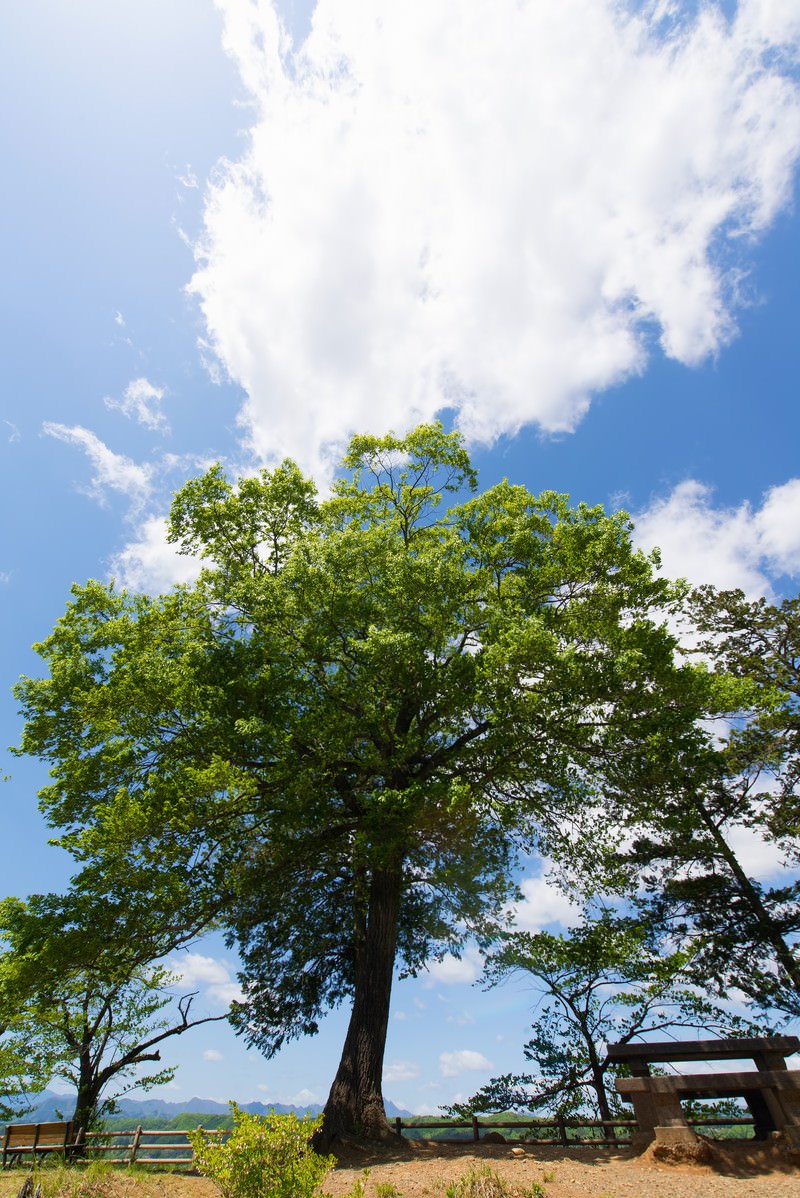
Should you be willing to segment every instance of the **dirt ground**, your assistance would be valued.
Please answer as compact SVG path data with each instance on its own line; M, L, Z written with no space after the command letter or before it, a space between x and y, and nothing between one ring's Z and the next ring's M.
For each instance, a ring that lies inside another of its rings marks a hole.
M328 1178L324 1188L335 1198L342 1198L366 1167L369 1171L364 1198L374 1198L378 1184L393 1185L402 1198L443 1198L447 1185L473 1170L488 1166L512 1185L529 1194L533 1183L538 1183L547 1198L750 1198L800 1198L800 1155L794 1159L777 1145L761 1146L746 1143L722 1147L700 1148L704 1163L682 1159L659 1159L652 1148L638 1155L629 1150L585 1149L564 1150L552 1147L524 1146L524 1155L514 1155L509 1145L447 1145L416 1143L392 1159L388 1154L357 1159L351 1154Z
M663 1159L664 1150L649 1149L638 1156L629 1150L585 1149L566 1151L551 1147L524 1146L522 1155L513 1155L511 1145L449 1145L407 1141L401 1149L376 1152L350 1151L328 1177L322 1189L334 1198L344 1198L359 1179L364 1181L363 1198L445 1198L446 1186L474 1170L488 1166L527 1197L536 1182L546 1198L800 1198L800 1154L790 1154L778 1144L761 1146L746 1142L700 1148L699 1160ZM116 1173L88 1189L85 1198L218 1198L218 1192L209 1180L185 1174L131 1175ZM22 1170L16 1169L0 1176L0 1198L14 1198L25 1176ZM74 1198L81 1198L81 1187L68 1187Z

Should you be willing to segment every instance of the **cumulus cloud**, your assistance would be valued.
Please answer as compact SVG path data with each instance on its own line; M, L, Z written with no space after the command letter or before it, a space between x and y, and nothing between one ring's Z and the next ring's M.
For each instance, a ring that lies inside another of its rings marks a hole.
M204 988L207 999L225 1008L235 1001L242 1001L244 996L241 988L232 977L230 968L225 961L192 952L185 952L180 957L167 961L168 967L179 979L176 985L184 989L191 988Z
M555 886L543 875L523 879L520 884L524 899L510 910L516 927L522 930L536 932L555 923L565 926L574 926L580 917L580 908L574 904Z
M471 1071L488 1070L492 1068L491 1062L479 1052L472 1050L460 1050L440 1054L439 1061L441 1075L445 1077L455 1077L465 1072Z
M153 474L152 467L136 463L131 459L113 451L91 431L79 425L69 426L53 422L45 422L42 427L46 435L83 449L93 468L94 472L87 493L99 502L104 502L107 490L114 490L128 497L132 502L135 510L140 508L150 494Z
M205 196L205 227L190 288L202 307L210 350L248 396L240 416L250 445L265 461L289 453L322 476L348 432L401 428L450 407L469 436L487 441L533 421L546 431L573 430L596 392L642 370L656 340L664 353L690 366L715 352L735 334L735 307L748 245L789 202L800 145L800 90L788 67L800 37L794 6L772 0L743 0L729 20L715 4L619 4L617 0L463 1L455 8L419 0L318 0L311 34L294 50L269 0L216 0L224 16L225 44L254 103L248 150L239 161L222 163Z
M110 565L112 574L122 585L134 590L146 591L152 594L158 594L179 583L191 583L198 577L201 567L199 559L180 554L175 547L167 541L167 524L163 517L154 516L145 519L139 529L138 538L128 542L122 550L113 556Z
M383 1078L384 1082L389 1083L412 1080L416 1078L420 1075L420 1068L416 1062L405 1060L390 1062L384 1067Z
M663 569L667 575L686 578L694 584L710 583L721 589L741 588L751 599L763 595L774 599L774 581L784 575L797 577L800 573L800 479L794 479L766 491L759 506L746 502L733 507L715 506L712 488L695 480L687 480L678 485L667 498L656 498L646 510L634 516L636 542L645 549L657 547L661 550Z
M429 987L439 984L449 985L460 984L471 984L476 980L482 970L482 960L477 950L469 946L462 954L460 958L450 955L446 956L443 960L433 962L426 967L425 985Z
M219 1062L225 1059L222 1053L214 1049L207 1049L202 1053L203 1060L210 1062Z
M110 409L119 411L127 417L135 420L153 431L167 432L169 427L160 406L165 394L165 390L152 384L144 376L131 381L124 390L122 400L106 397L104 403Z

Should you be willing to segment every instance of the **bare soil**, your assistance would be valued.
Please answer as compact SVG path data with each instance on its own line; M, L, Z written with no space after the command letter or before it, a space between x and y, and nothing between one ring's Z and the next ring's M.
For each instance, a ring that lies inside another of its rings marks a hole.
M333 1198L344 1198L358 1180L364 1180L364 1198L442 1198L448 1185L472 1171L488 1166L521 1195L530 1195L534 1182L541 1186L546 1198L800 1198L800 1153L791 1153L779 1142L761 1145L750 1142L704 1145L693 1151L651 1148L642 1153L595 1148L564 1150L548 1146L522 1145L522 1154L514 1154L511 1144L452 1145L411 1140L396 1148L373 1150L348 1149L322 1187ZM71 1184L62 1191L74 1198L219 1198L211 1181L184 1173L143 1175L119 1173L97 1180L88 1187ZM24 1178L24 1170L16 1169L0 1175L0 1198L14 1198Z
M349 1153L328 1178L324 1188L335 1198L342 1198L365 1169L369 1170L364 1198L374 1198L378 1184L393 1185L401 1198L443 1198L446 1186L472 1171L488 1166L522 1193L538 1182L547 1198L750 1198L800 1198L800 1155L789 1154L781 1144L759 1145L749 1142L721 1145L702 1145L698 1153L650 1148L643 1153L603 1148L562 1149L548 1146L521 1145L524 1155L514 1155L511 1145L448 1145L410 1141L399 1153Z

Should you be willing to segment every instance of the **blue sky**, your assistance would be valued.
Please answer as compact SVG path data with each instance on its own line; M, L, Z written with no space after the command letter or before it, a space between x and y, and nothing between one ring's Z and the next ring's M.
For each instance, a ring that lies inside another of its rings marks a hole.
M3 534L0 549L3 744L17 741L20 726L9 686L38 665L30 647L62 614L71 582L113 575L133 586L163 589L180 576L160 533L171 490L216 458L240 473L290 453L323 482L349 433L399 428L438 414L464 428L486 485L503 476L633 512L642 545L661 545L666 572L774 597L797 592L800 569L800 475L798 426L800 229L797 205L800 134L800 2L749 0L715 7L665 0L618 6L607 0L463 0L458 9L421 2L318 1L184 0L28 0L0 16L1 305ZM522 988L484 993L472 986L479 964L472 955L397 988L384 1089L397 1102L419 1112L473 1091L491 1075L520 1068L531 998ZM266 1064L217 1024L175 1047L181 1067L169 1096L324 1101L345 1026L337 1012L317 1039L290 1047ZM63 887L70 863L51 847L35 806L43 767L4 756L0 856L5 893ZM180 962L208 1010L218 1010L235 983L235 963L214 940ZM520 921L534 928L569 914L540 879L529 877ZM751 844L751 860L765 877L772 863Z

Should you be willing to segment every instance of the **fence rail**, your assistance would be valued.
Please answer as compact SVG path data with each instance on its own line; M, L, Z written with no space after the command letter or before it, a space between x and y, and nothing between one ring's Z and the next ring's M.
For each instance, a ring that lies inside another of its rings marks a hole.
M629 1143L636 1124L634 1120L621 1118L612 1120L539 1118L504 1120L484 1119L474 1116L469 1120L433 1120L421 1117L397 1118L392 1121L399 1136L409 1131L453 1132L448 1142L478 1142L492 1132L514 1131L531 1133L527 1142L535 1146L559 1146L577 1149L602 1146L622 1147ZM187 1136L192 1132L171 1130L149 1130L140 1126L131 1131L90 1132L86 1135L85 1152L89 1159L101 1157L116 1165L141 1164L191 1168L193 1164L193 1152ZM703 1130L715 1127L753 1126L751 1118L720 1118L689 1121L691 1125ZM205 1129L201 1125L199 1129L207 1139L224 1141L230 1133L229 1129Z

